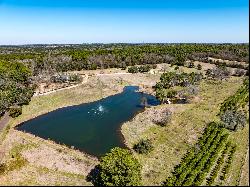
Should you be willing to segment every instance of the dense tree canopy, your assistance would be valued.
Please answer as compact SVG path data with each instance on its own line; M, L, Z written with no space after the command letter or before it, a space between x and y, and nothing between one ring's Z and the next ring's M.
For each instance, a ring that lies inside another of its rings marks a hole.
M11 107L14 106L18 108L17 106L21 106L29 103L31 97L33 96L34 88L31 84L29 78L31 74L31 71L21 63L15 62L5 62L1 61L0 64L0 113L1 115L7 110ZM18 113L15 114L20 114L20 108ZM11 111L14 111L13 107Z
M110 153L107 153L101 160L100 167L100 176L101 184L105 186L137 186L141 184L141 166L137 160L130 152L130 151L125 149L119 148L113 148Z

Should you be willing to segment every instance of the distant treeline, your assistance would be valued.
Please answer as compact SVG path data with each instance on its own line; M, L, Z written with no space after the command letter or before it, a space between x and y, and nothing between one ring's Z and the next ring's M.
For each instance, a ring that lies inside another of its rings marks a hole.
M12 47L0 47L0 60L7 61L20 61L27 65L32 71L34 75L36 75L44 71L50 71L61 72L86 69L87 70L102 68L125 68L128 66L165 63L182 66L186 60L198 60L207 62L208 57L240 62L249 62L249 44L133 44L94 44L92 45L54 45L45 46L47 45Z

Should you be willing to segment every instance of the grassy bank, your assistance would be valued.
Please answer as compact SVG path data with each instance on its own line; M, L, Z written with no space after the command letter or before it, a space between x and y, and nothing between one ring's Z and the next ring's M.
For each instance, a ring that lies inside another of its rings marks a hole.
M149 121L144 119L148 117L140 113L134 120L123 125L122 130L128 145L130 148L142 138L147 138L152 140L154 149L149 155L141 155L134 153L143 165L143 181L144 185L158 185L168 177L176 164L177 165L188 148L193 145L201 134L206 124L212 121L218 121L219 119L216 115L219 111L220 104L229 96L235 93L242 83L242 80L238 78L232 78L227 81L218 82L210 81L203 81L200 86L200 92L198 96L192 104L178 105L174 104L158 106L156 108L166 107L173 111L172 121L165 127L154 125ZM235 132L230 133L230 139L238 145L237 154L234 160L233 166L230 170L230 176L224 185L235 185L239 179L240 170L242 163L241 159L244 159L246 155L246 151L248 143L248 125L246 128L235 133Z

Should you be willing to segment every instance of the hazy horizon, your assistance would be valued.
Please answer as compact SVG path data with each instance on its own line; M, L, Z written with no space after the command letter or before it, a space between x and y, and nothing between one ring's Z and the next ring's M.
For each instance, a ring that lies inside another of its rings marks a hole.
M132 43L136 44L141 43L249 43L249 2L246 0L212 0L208 1L192 0L187 1L183 0L168 1L166 0L140 0L136 1L130 0L123 1L107 0L95 0L91 1L83 0L39 0L35 1L29 0L0 0L0 20L1 24L0 35L0 45L16 45L57 44L65 45L70 44L86 44L101 43L105 44L116 43Z
M207 42L192 42L188 43L182 42L169 43L163 42L159 42L141 43L122 43L118 42L114 43L97 43L93 42L95 43L39 43L21 44L0 44L0 46L23 46L40 45L90 45L101 44L105 45L114 44L122 44L135 45L139 44L140 45L145 44L143 45L152 44L249 44L249 42L216 42L211 43Z

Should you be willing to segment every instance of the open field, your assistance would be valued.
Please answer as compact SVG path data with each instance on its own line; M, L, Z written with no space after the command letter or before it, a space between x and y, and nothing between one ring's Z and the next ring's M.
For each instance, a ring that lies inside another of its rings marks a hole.
M90 76L87 82L75 88L60 91L43 96L33 97L29 105L23 107L23 114L15 119L11 119L8 126L0 136L2 142L0 148L4 154L2 161L8 163L9 170L0 176L0 185L91 185L86 179L87 174L99 161L93 157L67 147L63 145L56 144L49 140L45 140L13 129L17 124L62 107L95 101L108 96L121 92L124 86L129 85L139 85L142 91L144 89L151 93L154 91L150 88L160 79L160 73L156 74L119 74L96 76ZM220 120L216 115L219 111L219 106L226 98L235 93L242 83L242 78L233 77L224 81L209 81L203 80L199 87L199 94L192 100L191 104L165 104L150 108L139 114L122 126L122 132L125 138L126 143L130 149L142 138L148 138L153 141L154 150L148 155L140 155L134 152L134 154L143 166L143 185L160 185L170 174L174 166L178 164L188 148L195 143L202 132L207 123ZM229 138L237 144L238 148L228 178L222 185L227 185L246 184L248 180L248 157L247 153L249 141L248 139L249 131L249 124L247 127L237 132L231 132ZM168 107L173 113L171 122L165 127L158 126L154 124L153 125L151 111L163 109ZM192 68L180 67L179 71L190 72L199 70ZM174 67L158 65L159 69L165 68L166 71L173 71ZM104 73L120 73L115 69L105 70ZM94 70L89 74L98 74L101 70ZM81 73L85 74L90 72L82 71Z

